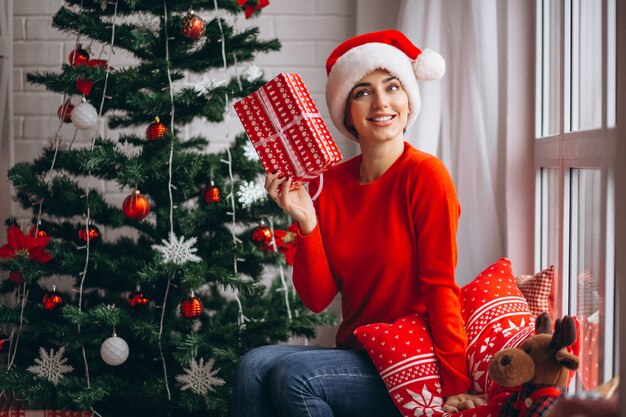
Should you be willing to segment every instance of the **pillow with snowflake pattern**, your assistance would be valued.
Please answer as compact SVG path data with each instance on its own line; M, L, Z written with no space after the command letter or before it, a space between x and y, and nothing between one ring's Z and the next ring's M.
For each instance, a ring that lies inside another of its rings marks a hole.
M424 316L416 314L400 318L391 324L385 323L375 323L358 327L353 333L364 347L375 365L388 390L390 395L396 406L403 416L426 415L440 415L443 411L443 399L439 374L439 366L435 354L428 324Z
M468 338L468 345L466 357L468 362L468 368L476 393L489 392L492 383L487 371L489 361L496 352L506 348L519 346L528 337L534 334L534 317L530 311L528 303L518 288L513 274L510 260L502 258L482 271L473 281L461 288L461 305L465 328Z
M435 355L427 319L421 315L416 314L401 318L392 323L377 323L361 326L354 331L355 336L365 348L377 369L387 388L391 398L403 417L427 416L432 417L498 417L506 397L495 395L486 405L452 414L443 412L444 399L442 394L438 360Z

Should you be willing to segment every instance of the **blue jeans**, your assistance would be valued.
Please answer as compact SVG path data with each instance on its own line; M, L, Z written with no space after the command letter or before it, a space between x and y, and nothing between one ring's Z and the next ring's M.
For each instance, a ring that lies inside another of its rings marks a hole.
M396 417L400 415L390 397L386 388L375 367L366 353L340 349L293 345L270 345L254 349L244 355L238 363L230 417Z

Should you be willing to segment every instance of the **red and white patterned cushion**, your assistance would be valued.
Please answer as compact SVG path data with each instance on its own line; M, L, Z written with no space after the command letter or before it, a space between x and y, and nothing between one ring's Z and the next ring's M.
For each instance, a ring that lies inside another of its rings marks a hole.
M480 393L487 392L491 389L492 382L488 375L488 364L492 356L497 352L506 348L519 346L526 338L534 334L534 317L531 313L527 302L517 286L512 271L511 262L506 258L502 258L482 271L473 281L461 288L461 305L465 328L468 338L467 360L469 372L476 392Z
M417 314L401 318L391 324L385 323L376 323L358 327L353 333L365 348L376 367L387 388L392 399L403 417L422 415L436 416L443 415L443 400L440 381L438 360L435 355L429 327L426 319L422 316Z
M556 320L553 313L554 303L553 280L554 280L554 264L547 268L532 275L519 275L515 277L516 282L520 290L526 299L528 303L530 311L533 316L537 316L543 312L548 312L552 320Z
M434 353L430 330L426 318L421 315L411 315L400 319L391 324L379 323L362 326L356 329L354 333L366 350L375 365L389 392L390 396L403 417L427 416L432 417L498 417L507 397L496 391L496 395L486 405L452 414L444 413L438 361Z

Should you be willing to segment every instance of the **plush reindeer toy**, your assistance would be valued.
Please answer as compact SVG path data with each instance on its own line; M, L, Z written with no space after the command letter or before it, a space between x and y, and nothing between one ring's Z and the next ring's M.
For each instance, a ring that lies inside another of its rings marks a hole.
M495 383L501 386L510 388L519 387L515 394L508 400L501 413L501 417L538 417L546 415L552 408L568 384L570 371L579 368L579 358L568 351L567 347L575 343L577 336L576 324L573 318L568 316L556 321L553 333L548 313L541 313L536 320L536 333L525 341L519 348L506 349L496 353L490 362L488 370L489 374Z

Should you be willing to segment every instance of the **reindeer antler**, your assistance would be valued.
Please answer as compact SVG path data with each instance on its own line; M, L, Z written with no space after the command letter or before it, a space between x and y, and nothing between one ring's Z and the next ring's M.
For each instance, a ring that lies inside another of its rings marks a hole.
M538 315L535 321L535 334L552 334L551 321L548 312L543 312Z
M573 318L569 316L565 316L562 320L558 318L555 324L555 329L550 345L554 350L559 350L566 347L572 345L576 341L577 337L576 324Z

